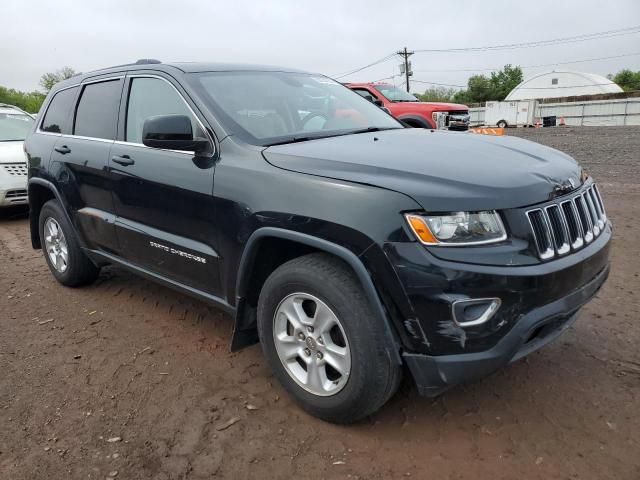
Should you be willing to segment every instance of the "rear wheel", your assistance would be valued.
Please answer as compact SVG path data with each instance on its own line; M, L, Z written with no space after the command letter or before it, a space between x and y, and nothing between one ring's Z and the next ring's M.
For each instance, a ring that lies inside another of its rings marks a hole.
M80 247L74 233L59 204L56 200L50 200L42 207L39 220L39 230L45 258L52 274L61 284L72 287L90 283L96 279L100 270L85 254Z
M497 125L499 128L506 128L508 124L507 123L505 120L502 120L498 122Z
M340 423L354 422L372 413L382 406L397 389L401 376L401 368L392 361L384 343L381 327L372 312L356 276L340 261L326 254L311 254L285 263L273 272L267 280L261 292L258 307L258 328L265 356L279 381L308 413L328 421Z

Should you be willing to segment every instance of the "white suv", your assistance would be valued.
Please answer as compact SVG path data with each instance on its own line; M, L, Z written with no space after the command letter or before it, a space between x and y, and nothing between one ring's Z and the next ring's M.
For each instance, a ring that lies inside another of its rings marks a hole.
M32 129L34 118L26 112L14 106L4 104L0 104L0 207L4 207L28 203L27 194L27 170L26 159L23 149L23 142L28 132Z

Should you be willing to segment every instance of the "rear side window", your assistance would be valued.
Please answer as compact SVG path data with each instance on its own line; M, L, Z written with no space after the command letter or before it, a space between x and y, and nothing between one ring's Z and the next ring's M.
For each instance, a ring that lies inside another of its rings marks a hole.
M117 119L117 114L120 100L122 84L120 80L113 80L102 82L89 84L84 86L76 112L74 128L74 135L81 136L114 140L116 135Z
M74 87L59 92L55 94L49 105L41 125L41 130L47 132L69 134L71 130L69 123L69 117L78 88Z

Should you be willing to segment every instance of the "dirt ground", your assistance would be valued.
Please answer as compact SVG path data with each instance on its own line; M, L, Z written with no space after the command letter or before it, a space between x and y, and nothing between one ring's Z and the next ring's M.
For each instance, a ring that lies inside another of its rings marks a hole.
M352 427L333 426L310 417L297 408L274 380L257 346L232 355L229 351L231 319L213 308L116 268L106 268L95 286L68 290L53 281L41 253L29 246L27 219L17 211L5 212L0 221L0 479L138 479L269 478L386 479L540 478L549 479L640 479L640 277L640 222L640 128L582 128L523 130L511 132L556 147L576 157L598 180L615 228L611 278L597 297L584 309L578 322L557 342L479 382L454 389L436 400L419 397L409 381L379 413Z

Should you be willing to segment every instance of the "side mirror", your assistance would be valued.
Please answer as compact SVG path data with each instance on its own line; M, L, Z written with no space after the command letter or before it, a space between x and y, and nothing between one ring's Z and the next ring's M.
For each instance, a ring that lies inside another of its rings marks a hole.
M381 108L384 108L384 105L382 101L378 99L373 99L375 100L372 100L375 105Z
M143 125L142 141L145 146L163 149L185 151L192 151L197 153L205 151L209 145L209 140L200 138L194 138L191 121L189 117L185 115L163 115L150 117L146 119Z

